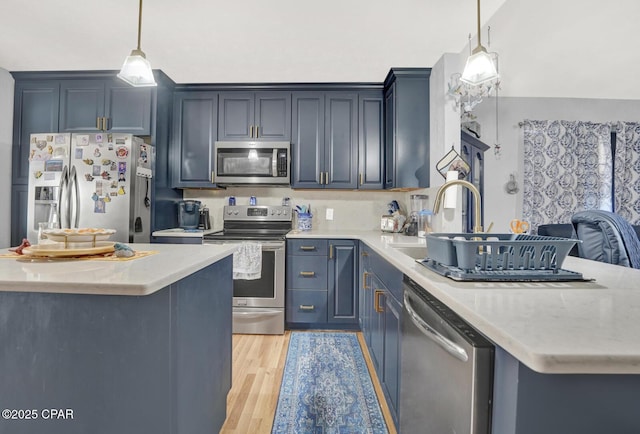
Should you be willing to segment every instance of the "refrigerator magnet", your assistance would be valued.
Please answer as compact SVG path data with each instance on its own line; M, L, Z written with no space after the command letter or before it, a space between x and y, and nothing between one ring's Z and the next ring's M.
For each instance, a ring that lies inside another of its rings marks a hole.
M100 199L95 201L95 205L94 210L95 213L105 213L106 211L105 207L106 209L105 201L102 199Z
M103 135L101 134L96 134L95 137L95 142L98 143L102 143L103 141Z
M107 159L103 159L102 161L102 165L107 166L111 165L111 160Z
M36 146L39 150L43 150L47 145L47 144L46 140L37 140L36 142Z
M83 149L81 148L77 148L75 149L75 153L74 155L75 159L83 159Z
M88 146L89 144L89 135L77 135L75 136L76 140L76 145L79 146Z
M96 190L95 194L99 196L102 196L103 194L103 183L100 181L96 181Z
M111 192L110 191L109 196L115 197L119 194L116 192Z
M125 192L124 186L120 186L118 190L118 195L123 195L127 194Z
M89 165L93 165L94 161L95 160L89 159L84 159L82 160L85 164Z
M118 177L118 181L121 182L126 182L125 173L123 172L119 172Z
M46 141L49 142L53 142L54 138L54 136L52 135L47 135L46 137Z
M111 177L108 171L103 171L101 174L102 179L106 180L110 180L111 178Z
M120 173L124 173L126 172L126 168L127 166L126 162L119 162L118 165L118 172Z
M88 181L93 181L94 179L94 178L90 173L89 175L88 173L84 175L87 182Z
M129 150L128 149L126 146L118 146L116 149L116 156L121 159L124 159L128 157Z
M92 171L92 175L95 176L100 176L101 174L101 166L95 165L93 165Z
M91 199L94 201L96 201L100 198L99 197L95 191L92 195Z
M118 188L118 184L116 180L113 180L111 183L110 188L112 189L116 189Z
M60 134L55 136L55 144L60 145L62 145L66 143L65 136Z
M116 138L116 145L125 145L126 143L126 142L125 138Z
M99 148L95 148L93 153L94 157L101 157L101 153Z
M63 168L63 160L52 160L54 159L45 161L45 171L48 172L62 172Z
M110 132L108 135L107 133L107 141L110 143L108 144L112 144L113 140L113 136Z
M103 199L104 202L107 203L111 201L111 199L109 195L106 195Z
M38 178L42 177L43 173L42 171L38 170L37 169L34 173L34 178L36 179L40 179Z
M112 161L110 166L110 170L112 171L116 171L117 169L116 162L114 162Z

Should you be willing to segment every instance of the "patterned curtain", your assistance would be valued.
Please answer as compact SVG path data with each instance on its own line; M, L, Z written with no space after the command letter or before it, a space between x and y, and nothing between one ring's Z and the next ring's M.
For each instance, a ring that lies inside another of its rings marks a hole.
M640 123L620 122L616 126L616 147L614 185L615 212L631 223L636 225L640 224Z
M525 120L524 125L524 191L523 218L531 223L532 233L536 233L538 225L554 223L570 223L572 215L579 210L598 209L611 211L612 197L612 176L611 125L607 123L598 123L574 121Z

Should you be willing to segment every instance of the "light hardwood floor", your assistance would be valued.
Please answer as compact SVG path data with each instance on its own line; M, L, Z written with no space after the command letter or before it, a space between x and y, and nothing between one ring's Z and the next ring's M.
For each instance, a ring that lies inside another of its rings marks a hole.
M232 387L227 400L227 418L220 432L224 434L270 434L276 408L286 357L291 332L286 331L284 335L233 335L233 360ZM364 338L362 333L358 333L358 338L366 360L382 410L390 434L396 434L389 410L384 399L379 382L372 367L372 363L364 344Z

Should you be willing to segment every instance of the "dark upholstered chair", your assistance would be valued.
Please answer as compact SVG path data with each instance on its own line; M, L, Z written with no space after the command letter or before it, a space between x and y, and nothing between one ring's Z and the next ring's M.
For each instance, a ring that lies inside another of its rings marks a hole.
M598 210L589 210L576 213L571 217L575 233L582 242L578 245L579 256L583 258L640 269L640 240L636 231L631 224L615 213Z

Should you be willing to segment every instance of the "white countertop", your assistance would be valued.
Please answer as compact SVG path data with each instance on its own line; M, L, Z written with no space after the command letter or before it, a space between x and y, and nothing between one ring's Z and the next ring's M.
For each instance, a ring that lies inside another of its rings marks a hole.
M24 256L17 259L9 258L0 258L0 291L65 293L107 295L127 295L138 296L151 294L233 253L235 247L219 245L133 244L129 244L134 250L159 252L148 256L126 261L43 259L34 259ZM2 249L0 253L7 253L8 249Z
M561 267L582 273L585 278L595 278L594 282L458 282L433 273L408 256L398 252L393 246L421 245L423 239L396 234L384 234L378 231L356 232L310 232L291 232L287 238L349 238L361 240L447 305L483 334L533 370L543 373L569 373L640 374L640 270L571 257L567 257Z

